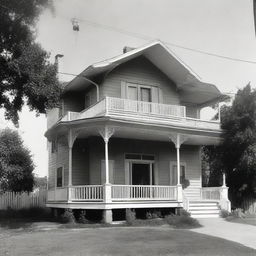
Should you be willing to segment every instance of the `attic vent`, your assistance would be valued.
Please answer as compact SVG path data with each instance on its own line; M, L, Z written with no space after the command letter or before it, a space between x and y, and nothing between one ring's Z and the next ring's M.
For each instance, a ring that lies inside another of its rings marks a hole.
M135 48L127 46L126 45L123 49L123 53L126 53L130 51L135 49Z

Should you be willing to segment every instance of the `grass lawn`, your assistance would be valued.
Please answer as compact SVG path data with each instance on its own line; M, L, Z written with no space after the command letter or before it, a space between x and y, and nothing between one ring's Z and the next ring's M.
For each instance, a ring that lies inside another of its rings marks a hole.
M60 228L47 230L40 228L30 229L18 229L10 229L2 226L0 229L0 256L9 255L13 256L20 255L32 256L41 255L59 255L63 256L88 255L168 255L248 255L256 255L256 251L233 242L196 233L186 230L175 230L167 226L157 227L110 227L82 229L68 229ZM42 224L46 227L48 223L41 223L42 228Z
M232 216L227 217L226 220L230 222L245 224L252 225L256 226L256 215L248 215L243 218L240 218Z

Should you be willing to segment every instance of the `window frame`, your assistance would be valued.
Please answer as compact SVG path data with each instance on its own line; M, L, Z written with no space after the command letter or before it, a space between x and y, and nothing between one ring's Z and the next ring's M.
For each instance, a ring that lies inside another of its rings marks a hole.
M64 186L64 166L62 165L57 168L56 169L55 177L56 179L55 186L58 190L58 188L63 188ZM61 186L58 186L58 171L61 167Z

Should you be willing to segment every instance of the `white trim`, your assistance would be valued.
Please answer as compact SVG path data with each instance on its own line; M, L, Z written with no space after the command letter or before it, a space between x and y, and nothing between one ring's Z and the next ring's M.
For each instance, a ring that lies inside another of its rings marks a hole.
M154 173L152 171L152 166L154 163L154 170L155 170L155 164L155 160L143 160L133 159L135 160L131 159L125 159L128 163L128 185L132 185L132 164L136 163L139 164L149 164L150 172L150 184L147 185L156 185L151 183L153 182L153 176L154 175L154 180L156 184L156 178L155 179L156 173L155 171L154 172Z

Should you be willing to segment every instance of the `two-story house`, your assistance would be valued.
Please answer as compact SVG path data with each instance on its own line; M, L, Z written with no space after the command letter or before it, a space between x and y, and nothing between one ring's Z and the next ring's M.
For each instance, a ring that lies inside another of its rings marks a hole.
M202 217L206 216L213 217L218 216L219 207L229 210L230 206L227 196L227 188L224 181L223 187L213 188L203 188L201 180L201 146L206 145L217 145L221 139L221 130L219 120L207 121L200 119L200 110L205 107L220 102L226 97L212 84L205 83L161 42L157 41L139 48L133 49L124 48L124 53L119 56L91 65L66 85L63 92L61 108L49 110L48 115L48 129L46 133L49 146L48 207L55 208L88 209L102 210L105 222L112 222L112 210L132 208L184 208L191 212L193 216Z

